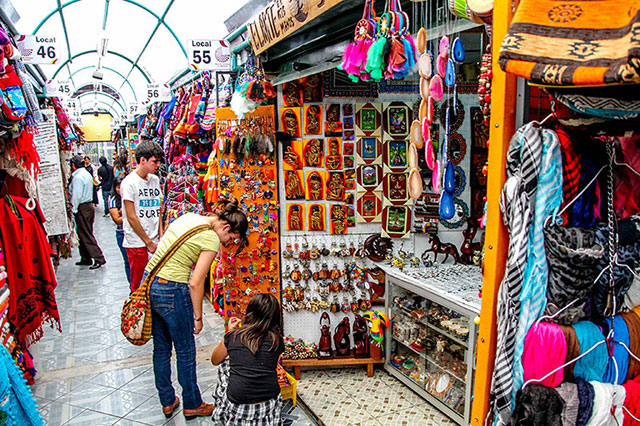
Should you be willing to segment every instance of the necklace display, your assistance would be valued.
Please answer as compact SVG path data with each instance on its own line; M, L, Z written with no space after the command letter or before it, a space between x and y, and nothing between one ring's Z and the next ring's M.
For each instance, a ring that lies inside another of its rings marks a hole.
M220 108L216 110L218 136L209 159L209 172L206 177L208 201L213 202L218 199L236 198L249 223L249 245L238 255L233 247L230 251L221 251L211 270L212 275L214 306L227 318L234 316L243 317L249 301L255 294L270 293L280 299L279 231L279 206L276 179L277 168L274 159L274 107L259 107L255 112L246 114L244 119L238 119L230 108Z

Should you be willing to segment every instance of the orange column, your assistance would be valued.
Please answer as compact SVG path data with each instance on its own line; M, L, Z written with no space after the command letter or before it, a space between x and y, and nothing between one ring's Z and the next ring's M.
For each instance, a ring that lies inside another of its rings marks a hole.
M503 223L499 205L500 194L505 181L506 154L510 139L515 132L516 90L516 77L503 72L498 65L499 51L513 15L512 0L495 0L493 13L492 66L493 77L492 88L489 154L488 161L487 201L487 217L485 237L484 276L483 278L482 300L477 350L475 382L471 421L472 426L483 425L489 408L489 398L496 346L496 311L498 290L504 273L508 247L508 233Z

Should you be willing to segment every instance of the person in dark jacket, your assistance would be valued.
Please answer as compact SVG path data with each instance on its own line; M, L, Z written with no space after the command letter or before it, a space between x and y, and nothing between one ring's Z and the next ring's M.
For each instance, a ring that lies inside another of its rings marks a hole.
M102 191L102 196L104 204L104 217L109 216L108 200L110 195L113 182L114 175L112 166L108 164L107 159L102 155L99 160L101 166L98 170L98 175L100 179L100 184Z

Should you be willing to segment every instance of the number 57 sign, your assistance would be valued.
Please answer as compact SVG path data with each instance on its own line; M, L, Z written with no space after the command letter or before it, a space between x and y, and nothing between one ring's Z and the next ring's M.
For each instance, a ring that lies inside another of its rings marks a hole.
M188 40L188 53L189 67L193 70L203 70L226 71L232 70L231 53L229 43L224 40L198 39L196 40Z

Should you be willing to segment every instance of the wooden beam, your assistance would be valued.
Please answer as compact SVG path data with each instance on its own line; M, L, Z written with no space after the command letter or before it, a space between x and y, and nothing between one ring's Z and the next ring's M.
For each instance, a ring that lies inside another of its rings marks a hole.
M500 194L505 181L506 154L510 140L515 131L516 91L516 76L503 73L498 64L500 47L513 17L512 0L495 0L493 13L492 64L492 90L487 191L487 219L485 239L484 275L483 279L481 312L477 345L477 355L473 404L472 409L471 424L475 426L483 425L489 409L489 398L496 348L496 317L497 295L504 273L508 248L508 233L503 223L499 205Z

